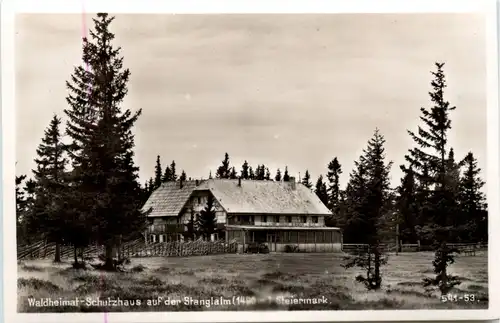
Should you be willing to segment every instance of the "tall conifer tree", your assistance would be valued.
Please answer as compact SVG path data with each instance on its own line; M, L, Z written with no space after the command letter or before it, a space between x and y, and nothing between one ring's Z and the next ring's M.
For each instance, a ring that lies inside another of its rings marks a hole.
M275 176L275 181L280 182L282 179L281 172L279 168L278 167L277 172Z
M244 179L249 179L249 166L247 161L245 160L242 166L241 174L241 178Z
M154 189L155 189L161 186L162 180L162 169L161 162L159 154L157 157L155 169L155 178Z
M39 230L44 233L47 241L55 243L55 262L61 262L60 246L64 239L64 235L67 231L66 226L67 221L65 203L64 205L65 196L63 192L67 189L67 178L65 168L67 164L67 160L64 155L65 153L65 146L62 141L62 135L60 129L61 119L54 115L48 127L45 131L42 141L37 150L37 158L35 158L36 170L33 170L37 184L36 196L37 204L37 209L36 216L31 219L35 222Z
M145 224L145 213L141 212L141 189L137 179L138 170L133 161L134 136L131 130L141 114L141 110L135 112L119 107L127 94L127 85L131 72L123 67L123 59L120 55L121 48L113 48L112 43L115 36L108 30L114 18L105 13L98 13L94 20L94 30L89 31L91 39L83 38L83 65L76 68L67 85L69 93L67 100L70 106L65 112L68 117L67 132L72 140L70 150L74 169L72 187L74 195L73 206L79 217L79 223L84 222L92 228L92 237L105 245L105 262L101 268L108 270L115 270L114 251L121 241L142 232Z
M454 224L453 213L456 209L456 203L453 186L449 181L451 169L449 169L448 156L448 133L451 128L450 112L456 109L444 98L444 91L446 87L446 82L443 70L444 63L435 63L436 71L431 74L435 77L431 82L432 90L429 94L432 102L431 109L420 108L423 125L418 127L418 132L407 131L417 146L409 150L409 154L405 156L408 163L414 167L415 174L421 182L428 182L431 192L428 203L428 210L432 223L424 226L419 234L432 241L435 251L434 268L435 278L425 280L426 286L433 285L439 287L442 294L446 294L450 289L460 283L457 277L449 275L447 271L448 265L454 262L454 255L458 251L447 244L456 238L456 228Z
M226 152L221 166L219 166L216 172L216 178L226 179L230 178L231 169L230 165L230 161L228 153Z
M290 178L288 171L288 167L286 166L285 166L285 171L283 177L283 181L287 182L291 179Z
M472 152L469 152L464 159L464 171L459 183L459 195L460 213L461 211L467 230L462 231L469 234L463 236L463 238L472 242L488 242L488 214L485 194L481 191L485 183L479 176L481 170L478 166L477 161Z
M392 162L386 163L385 159L384 138L377 129L359 161L356 165L358 169L351 178L350 187L350 196L352 205L355 212L349 220L349 225L354 226L357 230L358 239L363 243L367 244L367 249L360 252L344 266L348 268L356 266L365 270L366 274L357 276L356 280L363 283L368 290L381 288L382 279L381 266L387 263L382 244L386 219L391 211L391 195L389 179L389 174Z
M325 206L327 205L328 201L328 196L326 183L323 180L323 175L320 175L317 180L315 188L315 192L318 197Z
M304 186L310 189L314 185L311 182L311 177L308 170L306 170L306 171L302 180L303 181L301 181Z

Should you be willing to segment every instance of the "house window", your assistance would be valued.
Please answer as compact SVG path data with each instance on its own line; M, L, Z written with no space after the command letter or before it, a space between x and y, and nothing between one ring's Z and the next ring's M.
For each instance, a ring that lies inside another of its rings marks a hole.
M201 204L201 199L199 196L197 199L197 203L200 204Z
M302 223L307 223L307 217L306 216L302 216Z
M236 219L236 220L239 224L240 220L240 216L237 216Z
M312 218L312 222L314 223L318 223L318 217L317 216L313 216Z
M266 215L265 214L262 218L262 222L266 223L267 221L268 220Z
M287 216L286 219L287 223L291 223L292 221L292 217L291 216Z
M276 222L279 223L280 221L280 216L276 216Z
M250 223L253 224L255 223L255 220L254 215L251 215L250 218Z

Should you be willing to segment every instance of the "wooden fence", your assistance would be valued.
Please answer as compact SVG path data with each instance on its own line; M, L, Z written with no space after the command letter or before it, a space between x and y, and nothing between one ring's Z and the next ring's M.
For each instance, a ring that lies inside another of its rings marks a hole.
M477 243L450 243L447 245L451 248L455 248L459 250L461 255L475 255L477 251L487 251L487 244ZM398 252L410 252L431 251L434 249L429 246L423 246L419 244L401 244ZM366 244L343 244L343 251L347 253L353 253L363 251L367 249L368 245ZM396 252L396 245L392 244L383 244L382 247L387 252Z
M183 256L193 256L218 254L237 253L237 242L209 241L198 240L185 242L181 241L166 242L150 244L145 244L144 240L140 239L132 242L124 243L116 252L122 256L130 258L137 257L147 257L164 256L168 257ZM18 246L17 255L18 260L27 259L50 259L55 257L55 244L42 241L30 245ZM93 245L83 249L83 258L94 258L104 253L104 246ZM74 258L74 250L73 246L63 245L60 248L62 259ZM82 250L78 250L78 256L82 257Z

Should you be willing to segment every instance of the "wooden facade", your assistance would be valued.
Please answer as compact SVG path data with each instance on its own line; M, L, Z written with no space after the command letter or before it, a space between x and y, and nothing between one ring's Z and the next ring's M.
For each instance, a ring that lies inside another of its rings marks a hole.
M185 198L182 207L178 207L178 211L162 216L149 217L149 225L146 235L146 240L152 242L165 242L177 240L183 240L189 222L192 216L196 220L206 205L209 194L213 196L218 229L211 239L224 239L228 241L236 241L244 251L249 243L265 243L271 252L278 251L284 251L287 246L293 246L304 252L329 252L342 251L342 234L338 228L329 228L325 226L325 216L331 214L321 202L320 211L304 213L304 208L318 202L309 200L317 197L313 194L309 196L309 191L303 190L301 194L306 196L303 206L291 211L278 213L266 213L258 210L258 207L244 207L260 196L270 201L259 201L260 205L266 206L274 202L272 193L277 191L276 185L284 185L280 183L274 182L256 184L252 182L253 187L269 186L271 194L262 194L266 192L259 192L247 198L251 202L245 203L241 182L227 188L228 180L225 180L226 190L217 195L217 190L212 188L198 189L198 182ZM275 198L283 204L283 199L287 199L286 192ZM232 193L241 195L231 201L227 201ZM297 204L297 193L291 193L296 200L290 201ZM236 210L242 204L243 212ZM236 190L228 195L227 190ZM247 182L242 185L247 185L251 182ZM292 190L296 189L294 183ZM216 185L217 180L213 180ZM249 185L249 190L253 189Z

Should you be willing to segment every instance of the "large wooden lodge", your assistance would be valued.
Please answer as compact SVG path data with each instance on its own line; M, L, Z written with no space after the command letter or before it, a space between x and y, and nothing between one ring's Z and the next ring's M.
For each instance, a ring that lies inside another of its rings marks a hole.
M297 246L301 251L320 252L333 252L342 250L342 235L339 228L325 227L325 217L330 216L331 212L310 189L291 178L286 182L228 179L191 180L182 182L166 182L153 192L144 206L144 210L152 209L148 217L148 228L145 239L149 242L161 242L182 239L192 214L195 219L206 206L208 196L213 195L217 221L217 231L212 235L212 239L236 240L243 248L251 242L265 243L271 252L283 251L286 245Z

